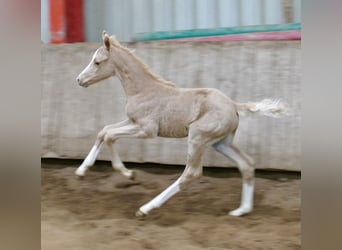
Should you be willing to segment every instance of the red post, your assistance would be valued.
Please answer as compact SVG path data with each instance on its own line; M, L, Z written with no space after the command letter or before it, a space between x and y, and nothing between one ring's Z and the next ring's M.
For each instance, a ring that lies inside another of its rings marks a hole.
M74 42L84 42L84 28L83 7L83 0L66 0L66 12L67 24L66 28L67 34L67 41L65 41L71 43Z
M50 43L61 43L70 42L68 43L77 42L84 42L84 31L83 0L49 0L50 8L49 6L50 14L50 28L51 36Z

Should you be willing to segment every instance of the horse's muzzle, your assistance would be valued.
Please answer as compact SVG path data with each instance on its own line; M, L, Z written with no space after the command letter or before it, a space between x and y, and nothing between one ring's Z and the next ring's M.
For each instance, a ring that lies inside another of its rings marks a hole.
M79 86L86 87L89 85L85 82L82 82L80 78L78 76L76 80L78 82Z

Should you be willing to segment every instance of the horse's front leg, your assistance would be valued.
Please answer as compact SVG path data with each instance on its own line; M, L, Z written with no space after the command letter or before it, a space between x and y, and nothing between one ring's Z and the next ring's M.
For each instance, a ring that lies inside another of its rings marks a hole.
M135 178L134 171L132 170L127 169L121 160L115 147L115 142L113 141L112 143L110 142L107 143L111 152L111 159L112 167L116 170L120 171L122 174L130 179L134 179Z
M85 159L75 172L77 176L81 177L85 176L86 171L94 164L97 157L104 141L104 137L106 133L108 130L124 126L130 123L128 119L123 121L115 124L105 126L98 134L95 143Z
M139 125L131 123L129 123L124 126L107 130L103 140L109 147L111 151L112 160L112 165L114 169L119 171L125 176L131 179L134 179L134 173L132 170L128 170L124 165L121 160L115 148L115 143L117 139L125 137L126 138L149 138L153 137L154 132L153 134L150 130L144 129Z

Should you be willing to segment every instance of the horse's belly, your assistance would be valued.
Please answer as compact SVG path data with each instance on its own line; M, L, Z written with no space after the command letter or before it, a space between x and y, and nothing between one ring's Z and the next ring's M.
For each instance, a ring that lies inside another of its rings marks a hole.
M184 122L178 121L174 121L176 122L170 123L160 122L159 126L158 135L159 136L161 137L178 138L186 137L188 134L188 124L187 124Z

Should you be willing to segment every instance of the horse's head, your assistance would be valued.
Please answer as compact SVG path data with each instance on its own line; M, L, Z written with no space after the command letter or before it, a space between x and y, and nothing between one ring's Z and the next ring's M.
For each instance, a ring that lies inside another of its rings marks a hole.
M103 46L102 46L96 50L90 62L86 67L79 75L77 78L77 81L81 87L87 87L90 85L105 79L111 76L115 75L115 70L114 63L111 59L110 55L111 47L111 43L110 38L104 30L102 36L103 42Z

